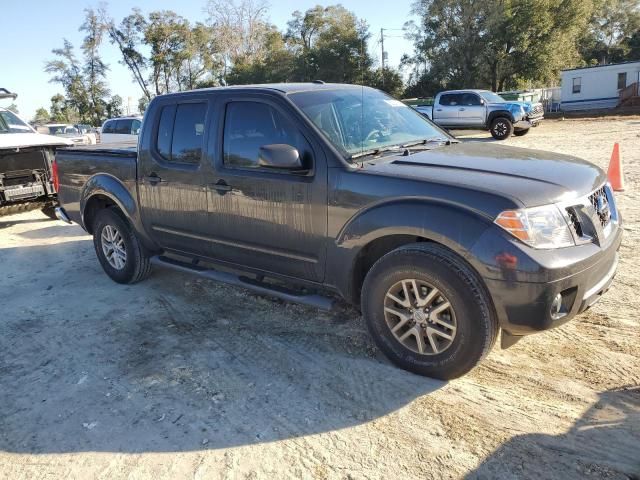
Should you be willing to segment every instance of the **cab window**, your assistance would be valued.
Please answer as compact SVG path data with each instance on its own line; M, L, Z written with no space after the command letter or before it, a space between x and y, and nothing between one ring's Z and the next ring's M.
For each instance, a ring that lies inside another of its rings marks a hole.
M223 161L225 166L245 168L260 168L259 161L260 147L275 144L289 144L297 149L306 168L310 168L310 147L296 126L276 109L266 103L246 101L232 102L227 104L225 113L223 147Z
M167 105L162 108L157 128L156 151L166 161L175 163L198 164L201 158L205 131L206 103L186 103L175 105Z

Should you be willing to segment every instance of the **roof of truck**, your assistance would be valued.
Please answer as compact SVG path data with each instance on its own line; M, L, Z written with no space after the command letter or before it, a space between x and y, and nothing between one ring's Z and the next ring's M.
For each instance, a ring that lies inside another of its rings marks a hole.
M210 91L256 90L266 90L279 91L287 94L308 91L330 90L341 89L359 89L364 87L360 85L333 83L326 83L317 81L316 82L290 83L252 84L214 87L191 91L191 92ZM180 92L184 94L189 92ZM366 86L363 88L371 88Z

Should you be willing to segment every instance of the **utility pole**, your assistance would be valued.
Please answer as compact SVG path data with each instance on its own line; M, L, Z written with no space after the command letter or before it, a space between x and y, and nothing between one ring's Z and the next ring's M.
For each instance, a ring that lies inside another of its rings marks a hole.
M385 65L385 60L384 41L384 28L380 28L381 48L381 63L383 71L384 71Z
M384 87L385 60L384 41L384 28L380 29L381 51L381 64L382 68L381 72L382 82L382 86Z

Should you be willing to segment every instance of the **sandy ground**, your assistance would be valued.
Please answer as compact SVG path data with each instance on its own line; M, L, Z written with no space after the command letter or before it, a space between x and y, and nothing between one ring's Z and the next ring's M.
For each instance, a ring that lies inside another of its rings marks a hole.
M462 379L444 383L412 375L390 365L373 346L357 313L345 305L327 314L168 271L156 270L150 279L133 287L113 284L98 266L90 239L79 227L46 220L38 211L0 219L0 477L11 479L52 478L279 478L356 479L429 478L640 478L640 294L640 240L640 116L617 119L548 121L525 137L511 139L505 143L578 155L606 168L614 141L620 141L628 189L617 197L626 221L621 263L614 287L594 308L561 328L525 339L507 351L496 348L481 366ZM488 141L485 134L466 136L469 140Z

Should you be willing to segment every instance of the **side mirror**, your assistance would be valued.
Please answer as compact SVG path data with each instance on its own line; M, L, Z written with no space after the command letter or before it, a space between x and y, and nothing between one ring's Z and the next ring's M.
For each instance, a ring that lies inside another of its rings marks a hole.
M296 170L303 168L301 159L298 150L292 146L287 144L271 144L261 146L259 152L259 165L263 167Z
M485 105L485 101L484 99L480 99L480 105Z

